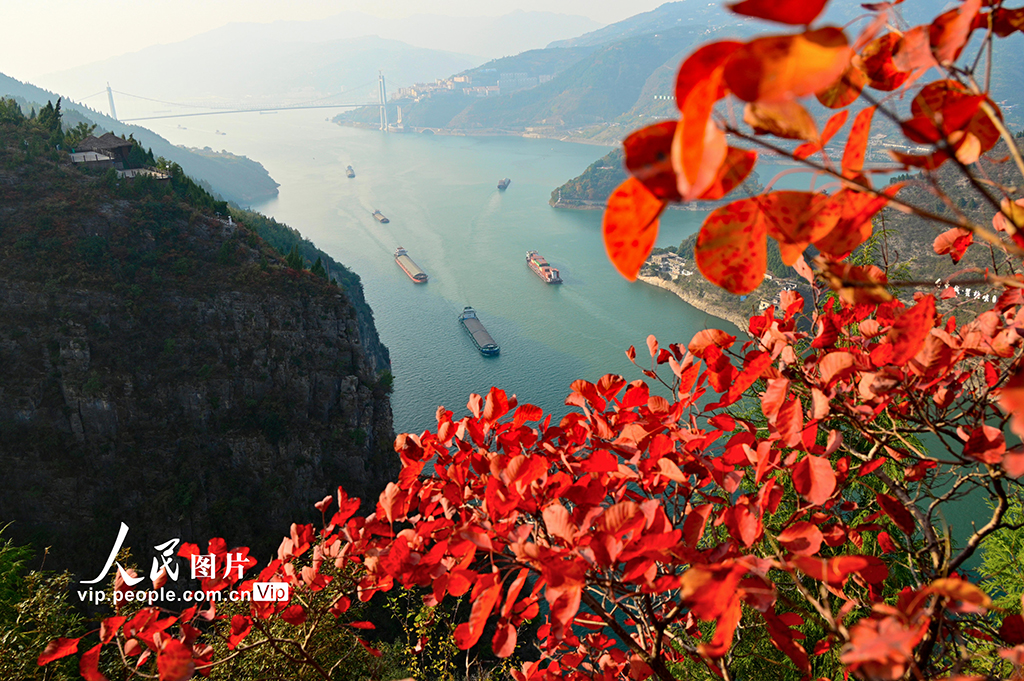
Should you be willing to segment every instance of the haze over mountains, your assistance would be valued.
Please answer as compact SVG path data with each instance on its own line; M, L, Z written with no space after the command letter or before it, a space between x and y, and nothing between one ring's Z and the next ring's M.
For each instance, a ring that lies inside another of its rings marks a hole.
M373 95L378 71L383 71L391 83L404 84L432 80L476 66L485 60L544 46L549 42L600 28L600 24L585 17L542 12L517 11L500 17L451 17L425 14L398 19L386 19L356 12L345 12L321 21L282 21L270 23L233 23L177 43L157 46L38 78L40 84L75 97L86 97L110 83L116 90L161 99L193 101L280 98L303 100L369 85L362 90L364 100Z
M467 77L478 95L480 85L497 88L480 97L466 96L455 81L453 89L399 93L388 116L392 122L401 106L403 123L411 129L426 128L483 134L524 134L617 144L627 133L653 119L677 117L672 90L680 62L699 44L730 38L746 39L769 26L764 22L728 13L720 3L701 0L678 0L580 36L552 43L546 48L495 60L458 75ZM1013 126L1022 122L1011 101L1024 85L1024 75L1020 61L1008 56L1021 47L1020 35L998 42L992 81L992 93ZM858 3L833 3L821 23L850 27L852 36L867 20ZM375 126L379 114L376 107L339 114L337 121ZM906 28L928 21L929 16L922 3L909 3L898 23ZM506 88L501 83L502 74L519 77L517 86ZM827 114L811 97L807 105L814 114ZM876 123L876 132L885 133L890 122L881 120ZM892 103L899 109L910 101ZM530 79L530 87L520 85Z

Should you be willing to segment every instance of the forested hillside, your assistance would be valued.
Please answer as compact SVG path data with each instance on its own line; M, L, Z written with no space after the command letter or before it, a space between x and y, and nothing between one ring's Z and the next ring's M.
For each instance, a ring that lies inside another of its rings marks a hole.
M161 156L179 164L185 172L222 198L242 206L248 206L276 196L278 185L260 163L247 158L225 153L221 154L197 152L173 145L162 137L143 127L121 123L106 115L65 99L61 104L67 126L73 126L80 121L97 125L97 136L108 131L123 137L131 136L147 149L151 149L156 156ZM39 108L48 101L56 102L59 95L19 81L0 73L0 96L13 96L25 106Z
M13 101L0 99L0 313L5 321L0 340L4 379L0 387L0 518L13 524L8 535L53 548L47 564L85 571L101 565L121 521L131 525L133 547L152 546L170 537L225 536L229 542L256 542L263 554L272 548L280 525L344 480L372 499L393 472L389 359L377 336L356 275L325 256L293 230L256 214L229 211L174 164L165 167L169 179L119 178L115 170L83 170L57 149L63 134L52 105L34 119L25 117Z

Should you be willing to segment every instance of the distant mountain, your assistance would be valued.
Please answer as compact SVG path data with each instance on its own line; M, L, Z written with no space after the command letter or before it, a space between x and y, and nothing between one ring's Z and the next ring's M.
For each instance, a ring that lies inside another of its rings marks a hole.
M471 78L473 87L500 84L501 73L521 73L538 78L545 76L551 79L532 87L498 95L478 98L458 90L432 93L418 99L394 99L391 105L402 108L403 121L407 126L502 132L528 132L526 128L535 128L539 134L563 134L569 129L578 136L608 134L608 127L626 115L645 117L670 115L672 102L660 98L671 95L674 75L681 57L699 41L706 39L707 26L687 26L635 37L609 44L535 50L488 63L460 74ZM378 114L375 108L342 114L336 119L343 122L372 124ZM610 139L617 139L613 126Z
M62 103L66 123L72 125L82 122L99 125L97 133L110 131L120 136L131 135L145 147L151 149L156 157L162 156L179 164L183 170L213 192L244 207L276 196L278 185L261 164L243 156L192 151L173 145L162 137L143 127L121 123L101 113L72 102L65 98ZM17 80L0 73L0 96L14 96L30 104L43 105L48 101L56 102L60 95Z
M371 102L376 95L376 83L379 69L391 80L425 81L473 67L479 60L467 56L415 47L398 41L369 36L325 42L293 42L264 39L265 25L231 25L175 44L158 46L44 77L40 81L72 96L86 97L110 82L115 90L146 98L196 105L260 105L302 103L345 90L354 91L350 99ZM166 104L117 95L118 117L131 118L170 108Z
M110 83L115 90L157 100L208 105L245 103L255 105L308 102L344 90L353 92L348 101L371 101L376 95L376 79L380 70L393 87L431 81L472 67L489 59L541 47L550 41L601 26L584 17L541 12L517 11L501 17L456 17L421 15L399 19L387 19L348 11L319 21L285 21L270 23L233 23L173 44L153 46L143 50L41 77L38 82L74 97L87 97ZM145 113L169 108L157 103L121 97L117 101L119 115L125 106L124 118Z
M602 25L586 17L546 12L517 10L502 16L447 16L436 14L418 14L401 18L385 18L354 11L347 11L321 20L307 21L280 21L269 23L233 23L206 34L221 40L235 41L239 38L264 44L272 42L321 43L367 36L378 36L421 48L472 55L479 62L546 46L549 42L597 29Z
M570 39L551 42L548 48L560 48L604 45L637 36L678 28L696 28L699 32L704 29L709 33L720 27L736 27L749 23L744 19L723 9L721 2L709 2L705 0L680 0L664 4L653 10L636 15L594 31Z

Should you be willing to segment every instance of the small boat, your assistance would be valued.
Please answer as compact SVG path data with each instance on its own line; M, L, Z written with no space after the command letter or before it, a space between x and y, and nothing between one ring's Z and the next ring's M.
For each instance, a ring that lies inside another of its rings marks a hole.
M374 218L378 220L380 223L384 224L389 223L389 219L385 216L378 210L374 210L372 214Z
M526 255L526 263L535 274L548 284L562 284L561 280L559 270L551 267L544 257L539 255L538 251L528 251Z
M508 187L511 181L510 178L505 178L498 182L497 189L504 191Z
M499 354L500 350L498 345L486 330L477 317L475 310L471 306L466 306L458 318L465 329L483 356L495 356Z
M346 168L346 173L347 177L351 179L355 177L355 172L352 166L348 165Z
M413 282L419 284L428 282L428 275L420 269L410 257L405 249L399 246L396 250L394 255L396 262Z

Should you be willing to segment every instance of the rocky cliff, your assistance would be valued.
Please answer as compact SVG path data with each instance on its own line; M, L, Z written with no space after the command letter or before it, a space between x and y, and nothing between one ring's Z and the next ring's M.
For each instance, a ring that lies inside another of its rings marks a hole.
M169 181L127 180L81 171L49 147L30 122L0 122L0 403L0 524L14 521L9 534L51 548L47 564L86 573L99 570L122 521L131 528L127 543L139 564L148 565L155 545L171 538L200 543L213 536L224 536L230 545L254 545L263 559L293 521L311 521L311 505L340 485L370 502L396 472L386 355L367 314L358 314L362 292L283 265L281 256L248 227L212 214L221 206L177 171Z

